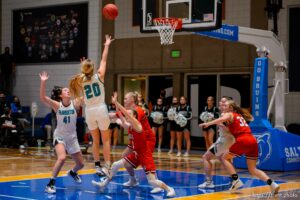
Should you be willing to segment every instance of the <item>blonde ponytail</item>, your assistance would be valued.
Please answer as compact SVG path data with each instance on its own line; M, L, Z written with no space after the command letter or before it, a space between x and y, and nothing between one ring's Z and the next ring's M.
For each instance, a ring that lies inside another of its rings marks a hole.
M88 59L87 59L81 62L81 70L82 74L84 74L86 78L86 79L90 80L94 73L94 67L95 69L94 65L95 66L92 60Z
M89 59L86 59L81 62L81 74L78 74L73 77L69 82L69 89L72 96L76 98L80 97L82 94L83 89L82 86L83 82L90 80L94 73L94 65L93 61Z
M79 98L81 96L82 92L82 86L83 80L85 76L84 74L78 74L74 76L69 82L69 88L71 95L75 98Z

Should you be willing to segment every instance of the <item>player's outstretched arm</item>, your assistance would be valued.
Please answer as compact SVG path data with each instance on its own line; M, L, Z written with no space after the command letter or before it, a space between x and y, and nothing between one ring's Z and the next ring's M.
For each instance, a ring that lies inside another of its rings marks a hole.
M50 97L46 96L46 81L48 80L49 76L47 73L47 72L44 71L39 74L41 82L40 87L40 100L46 105L50 107L56 112L59 107L59 102L56 101L51 99Z
M114 94L112 97L112 103L114 103L115 104L117 109L126 117L127 121L129 121L131 125L131 126L135 131L140 132L142 131L142 126L140 122L133 116L127 112L127 111L117 100L117 94L115 91Z
M97 72L99 77L102 82L104 82L105 75L106 71L107 62L109 47L111 43L114 39L112 39L110 35L106 34L108 35L105 35L106 40L104 44L104 48L101 59L99 67Z
M119 111L118 120L117 118L116 123L123 127L125 129L127 129L131 128L131 124L128 122L127 121L123 115L119 110L117 107L116 111L117 110L118 113Z
M232 113L226 113L221 117L219 118L206 123L199 124L199 127L202 127L207 128L209 126L222 123L222 122L231 121L232 117Z

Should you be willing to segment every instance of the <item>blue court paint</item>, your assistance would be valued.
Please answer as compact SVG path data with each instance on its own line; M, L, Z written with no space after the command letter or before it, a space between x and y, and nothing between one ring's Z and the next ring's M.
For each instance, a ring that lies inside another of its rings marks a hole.
M150 192L152 188L147 182L146 176L142 170L137 170L136 174L139 180L140 185L133 188L127 188L122 186L122 183L126 182L129 178L127 172L123 171L118 173L113 179L111 183L102 191L97 187L92 185L90 181L95 180L99 181L99 178L93 174L81 175L83 183L79 184L74 183L73 179L67 176L57 178L56 182L57 192L56 194L48 194L44 192L45 187L49 179L39 179L5 182L0 183L0 199L18 199L31 200L35 199L40 200L40 199L59 200L88 200L127 199L133 200L138 199L165 199L166 197L164 192L157 194L151 194ZM213 176L214 184L218 186L214 189L198 189L197 185L204 181L204 176L203 174L158 170L157 173L158 178L165 182L167 184L175 189L176 193L176 197L180 197L214 192L228 190L230 181L229 177L223 176ZM265 185L264 182L256 179L246 178L241 178L245 185L244 187L252 187Z

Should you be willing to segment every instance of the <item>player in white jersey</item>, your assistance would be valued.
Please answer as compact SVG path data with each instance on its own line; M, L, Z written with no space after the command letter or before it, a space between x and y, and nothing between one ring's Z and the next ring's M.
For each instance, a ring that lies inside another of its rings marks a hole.
M55 183L55 179L64 164L66 157L66 152L70 155L75 162L75 166L70 171L69 169L68 174L74 179L76 183L81 183L81 179L76 172L84 167L83 158L78 141L77 137L76 126L77 114L76 110L80 108L81 102L80 100L71 101L70 93L68 88L61 88L60 94L61 102L53 100L45 94L46 82L50 76L45 72L40 73L40 74L41 83L40 88L40 98L42 102L46 105L50 107L56 112L57 122L57 126L54 132L53 142L57 156L57 160L55 164L52 172L52 176L49 182L46 187L45 191L48 193L56 193Z
M235 140L234 136L233 136L225 126L221 125L218 126L219 135L216 142L212 144L203 156L204 169L206 178L204 182L197 187L201 188L214 188L215 186L212 179L212 171L213 165L211 161L214 157L216 157L220 160L222 155L227 152L231 145L234 144ZM219 106L220 112L223 112L223 108L225 104L225 102L230 99L227 97L222 97L219 103Z
M104 44L104 48L99 68L98 67L97 73L94 74L94 63L89 59L81 59L81 73L77 75L70 80L70 90L72 95L76 98L83 96L86 107L85 108L85 115L87 124L92 136L93 140L93 145L92 147L94 160L95 162L96 172L99 176L104 175L109 176L110 160L110 133L108 128L110 123L107 107L105 103L104 79L106 71L106 66L108 54L109 47L112 41L111 36L106 35L106 40ZM105 162L105 166L101 167L100 162L100 157L99 153L100 147L100 131L103 144L103 154Z

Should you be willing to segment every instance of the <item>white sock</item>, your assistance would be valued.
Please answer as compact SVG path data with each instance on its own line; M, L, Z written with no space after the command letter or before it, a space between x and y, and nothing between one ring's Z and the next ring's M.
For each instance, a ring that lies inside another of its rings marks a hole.
M153 188L157 187L162 188L163 182L157 179L156 176L157 175L151 174L147 174L147 178L148 182Z
M124 161L126 160L122 159L121 160L114 162L111 167L111 171L110 172L112 178L116 173L117 173L119 169L124 167Z

